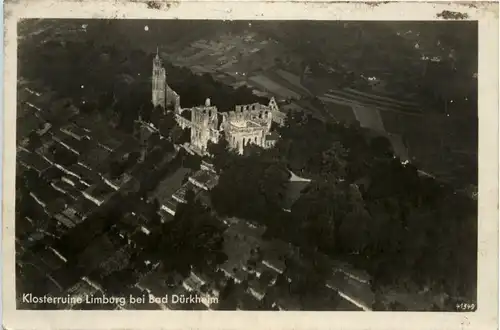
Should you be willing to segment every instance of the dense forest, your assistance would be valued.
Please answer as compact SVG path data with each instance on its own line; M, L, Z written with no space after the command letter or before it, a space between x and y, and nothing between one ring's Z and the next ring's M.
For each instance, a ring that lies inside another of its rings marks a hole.
M387 288L405 287L412 292L428 291L448 297L449 308L453 311L455 299L475 300L477 249L477 203L465 195L457 193L451 188L430 178L420 176L414 166L402 163L395 157L386 138L370 138L358 127L323 123L303 114L289 114L286 125L278 130L282 137L274 149L265 150L252 146L243 158L226 149L224 141L210 146L215 166L221 173L219 184L212 191L213 205L219 214L246 218L266 226L268 235L292 242L307 251L320 251L334 258L347 261L367 271L373 276L372 286L375 292L382 292ZM290 214L280 210L288 178L286 169L312 179L312 183L293 206Z

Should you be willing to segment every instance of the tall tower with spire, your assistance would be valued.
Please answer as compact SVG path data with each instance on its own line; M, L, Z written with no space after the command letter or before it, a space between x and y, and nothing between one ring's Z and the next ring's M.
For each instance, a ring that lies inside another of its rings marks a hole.
M156 55L153 61L152 88L152 102L155 107L159 105L163 108L165 108L165 100L166 78L166 73L161 59L159 55L158 48L157 49Z

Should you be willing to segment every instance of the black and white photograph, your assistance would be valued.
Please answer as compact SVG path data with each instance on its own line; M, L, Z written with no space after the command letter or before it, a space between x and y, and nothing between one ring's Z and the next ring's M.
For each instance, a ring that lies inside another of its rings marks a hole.
M424 327L425 317L440 317L440 324L482 325L475 320L491 310L497 284L498 252L493 236L498 235L498 209L498 130L498 122L498 104L490 103L498 94L498 50L488 78L484 62L484 22L453 11L441 11L427 20L395 16L391 19L331 19L303 11L303 18L273 18L267 13L242 15L243 3L228 9L207 8L207 18L174 13L183 5L162 8L169 16L82 14L19 16L6 35L6 45L12 49L4 91L11 82L4 113L5 145L3 160L3 255L7 257L3 288L9 290L13 313L65 311L75 316L72 326L83 326L82 317L92 323L93 315L135 315L133 321L166 325L160 315L182 315L188 328L221 327L227 315L227 328L266 324L261 314L278 321L288 314L290 328L322 323L325 328L333 325L335 316L351 318L350 328L376 326L361 315L383 315L388 326L393 316L416 314ZM407 329L419 323L390 323Z
M16 292L18 309L122 310L405 311L472 311L476 310L478 143L477 22L240 21L27 19L19 21L16 144Z

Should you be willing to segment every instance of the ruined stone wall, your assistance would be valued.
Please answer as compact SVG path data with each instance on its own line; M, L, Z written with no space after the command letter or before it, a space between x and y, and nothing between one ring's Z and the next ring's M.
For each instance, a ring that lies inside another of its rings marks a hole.
M180 96L166 83L166 72L158 53L153 61L152 92L152 101L155 106L160 106L167 110L174 111L177 122L181 128L191 128L191 146L202 153L206 152L208 141L217 142L222 131L224 132L230 147L236 149L239 153L243 153L244 147L250 144L255 144L265 148L272 145L266 140L266 136L270 131L272 121L282 124L286 115L280 112L275 99L272 97L268 105L258 103L236 106L234 111L222 113L222 122L219 123L218 109L210 104L210 99L206 100L205 105L189 109L182 109L180 105ZM184 111L191 111L191 120L185 118L180 114Z
M172 110L177 114L179 114L181 110L180 103L180 96L167 84L165 84L165 97L166 109L168 110Z
M242 105L236 106L236 110L226 113L226 121L230 122L239 123L250 121L260 124L265 125L269 130L272 122L272 113L270 108L266 106L259 104L252 104L250 105Z
M238 153L242 154L245 146L252 143L253 144L264 147L267 130L267 126L253 127L235 127L230 125L230 123L223 126L224 132L230 148L235 149Z
M191 129L191 143L197 148L202 151L206 151L207 145L209 141L217 142L218 138L218 112L216 107L210 106L200 107L192 108L191 111L192 115L191 120L192 124Z
M284 113L280 111L272 111L272 121L280 125L283 125L287 114Z
M185 118L178 114L176 114L175 117L178 124L182 129L189 128L191 128L192 124L193 123L189 120ZM188 111L190 110L186 110L184 111Z

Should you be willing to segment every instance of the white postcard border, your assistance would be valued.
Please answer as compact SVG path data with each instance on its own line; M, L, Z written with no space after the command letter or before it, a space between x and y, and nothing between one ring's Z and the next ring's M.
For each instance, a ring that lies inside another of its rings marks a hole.
M194 1L162 3L161 9L150 9L141 1L120 2L116 1L77 1L34 0L7 3L4 8L5 16L4 102L3 197L2 217L3 221L3 326L7 329L123 329L127 328L156 329L323 329L327 328L344 329L487 329L496 328L498 305L498 67L498 4L459 5L447 3L392 3L375 5L366 3L274 2L251 1L241 2L226 1L222 2ZM478 311L469 313L411 312L264 312L126 311L27 311L15 310L15 267L14 235L16 103L17 45L16 26L18 18L115 18L186 19L263 19L364 20L436 20L436 14L445 10L466 13L470 19L479 21L479 192Z

